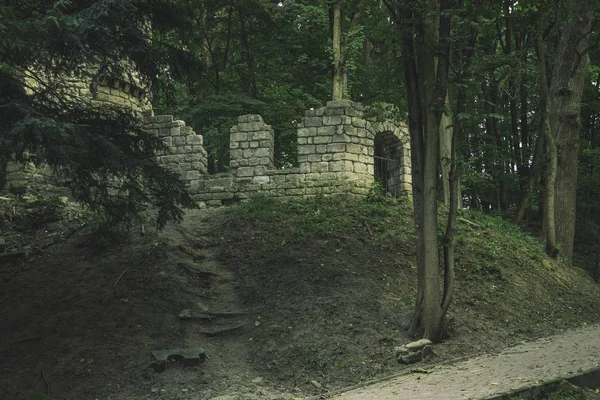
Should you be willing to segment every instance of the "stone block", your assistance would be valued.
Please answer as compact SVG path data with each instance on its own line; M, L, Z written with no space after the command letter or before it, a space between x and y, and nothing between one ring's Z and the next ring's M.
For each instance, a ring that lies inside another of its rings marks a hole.
M264 140L273 141L273 133L269 130L259 130L261 131L253 132L249 132L248 135L248 139L252 141L257 141Z
M311 163L301 163L299 167L299 172L304 174L309 173L310 173L311 167Z
M313 145L301 145L303 146L298 146L298 153L299 155L303 155L314 154L315 152L315 146Z
M196 180L200 178L200 172L195 170L192 170L185 172L185 179L188 180Z
M154 118L154 122L160 123L163 122L173 122L173 116L171 115L163 115L159 116L151 117Z
M260 146L260 142L258 141L253 141L249 142L249 147L252 148L258 148Z
M258 148L254 150L254 156L257 157L271 157L273 156L273 152L268 148Z
M295 189L286 189L285 191L285 195L290 196L300 196L304 194L305 193L305 189L303 188L299 188Z
M327 152L327 145L323 145L325 144L321 145L316 145L315 148L316 153L322 154Z
M322 126L317 128L317 135L320 136L331 136L335 135L336 131L336 127L332 125L328 125L330 126Z
M203 137L198 135L192 135L186 137L186 144L191 145L203 145Z
M324 111L324 115L327 116L339 115L343 115L345 111L344 108L345 107L330 107L328 106Z
M432 343L429 339L420 339L420 340L413 342L410 343L405 346L409 351L413 351L422 350L425 346L429 346L433 344Z
M322 160L322 155L320 154L316 154L312 155L309 155L308 157L308 161L312 163L315 162L321 162Z
M323 120L325 117L324 118L318 117L305 117L304 120L304 126L307 127L318 127L323 125Z
M338 125L342 123L342 120L340 116L324 116L322 119L322 124L325 125Z
M368 173L367 166L366 164L358 162L354 162L354 172L366 174Z
M259 165L272 167L273 166L273 162L272 157L260 157L259 160Z
M266 173L269 168L266 168L268 167L264 165L260 165L253 168L255 172L254 175L266 175Z
M333 161L329 163L329 171L332 172L352 171L352 162L350 162L350 166L348 166L347 161Z
M172 144L174 147L178 147L183 146L186 144L186 137L178 136L174 136L176 137L172 137ZM180 149L178 149L174 151L178 151Z
M294 173L290 173L292 174L285 175L286 182L303 182L305 178L305 176L304 174Z
M331 141L333 143L345 143L350 142L350 139L348 135L344 133L340 134L336 134L332 136Z
M298 137L305 137L316 136L317 134L317 128L315 127L305 127L303 128L298 128L297 133Z
M328 172L329 170L329 162L316 162L311 164L311 171L309 172L318 172L316 173Z
M183 135L192 135L193 133L193 131L191 127L185 126L181 126L180 129L180 134Z
M244 142L248 140L248 136L246 132L232 132L230 135L230 142Z
M365 128L366 126L366 121L363 119L359 117L354 117L351 119L351 123L354 127L361 128Z
M350 153L357 154L363 154L363 147L357 144L347 144L346 147L346 151Z
M263 120L261 116L257 114L249 114L247 115L243 115L238 117L238 123L257 122L263 122Z
M254 173L255 167L241 167L237 169L237 176L240 177L254 176L256 174Z
M342 143L334 143L327 145L327 151L328 153L345 152L346 150L346 145Z
M330 136L318 136L313 138L313 143L316 144L328 144L332 142L332 137ZM300 140L300 139L301 138L297 139Z
M230 159L233 160L238 160L242 158L243 158L243 150L237 149L230 149Z
M163 137L170 136L170 129L166 128L160 128L162 129L158 129L158 135L159 137Z

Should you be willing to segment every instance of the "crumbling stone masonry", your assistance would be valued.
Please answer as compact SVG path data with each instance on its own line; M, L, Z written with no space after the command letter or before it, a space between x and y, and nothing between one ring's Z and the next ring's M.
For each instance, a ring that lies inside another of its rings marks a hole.
M65 79L65 98L69 101L85 101L95 106L118 106L133 110L141 115L152 115L152 107L149 95L148 85L132 73L120 79L110 79L104 78L94 82L92 78L94 71L90 70L86 76L70 77ZM35 182L45 180L52 174L45 168L37 168L31 163L25 165L10 161L6 166L6 170L0 172L5 174L6 188L18 191L23 191Z
M370 121L364 117L364 109L360 104L348 101L330 101L326 107L307 111L298 126L298 167L276 170L273 163L274 133L272 127L266 124L259 115L245 115L238 118L238 123L230 130L230 172L206 176L206 152L202 144L202 137L195 134L180 121L174 121L169 115L148 118L148 128L163 138L171 151L170 155L159 155L159 161L164 165L179 172L188 183L193 197L209 206L215 206L246 199L258 193L276 197L309 197L319 195L350 195L363 196L368 194L376 180L392 195L410 195L411 181L409 140L405 128L388 121L380 122Z

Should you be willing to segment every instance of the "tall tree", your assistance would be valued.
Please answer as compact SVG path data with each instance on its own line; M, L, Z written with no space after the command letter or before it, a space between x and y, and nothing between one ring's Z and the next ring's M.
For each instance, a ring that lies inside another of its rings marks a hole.
M575 13L563 27L556 54L549 94L550 127L556 142L557 158L556 195L555 211L556 225L556 238L561 247L561 251L569 264L572 262L575 227L576 197L580 128L581 130L581 102L585 79L585 72L589 63L590 34L594 9L594 3L590 1L578 1L572 0L568 2L569 9Z
M416 336L438 341L443 337L445 316L449 306L453 290L452 271L445 271L444 292L440 293L441 279L439 271L437 200L438 189L440 153L439 131L447 90L449 63L450 18L447 12L449 5L447 0L389 2L385 2L393 17L401 27L405 80L409 110L409 131L411 139L411 148L413 180L413 196L417 237L417 264L418 286L414 317L411 332Z

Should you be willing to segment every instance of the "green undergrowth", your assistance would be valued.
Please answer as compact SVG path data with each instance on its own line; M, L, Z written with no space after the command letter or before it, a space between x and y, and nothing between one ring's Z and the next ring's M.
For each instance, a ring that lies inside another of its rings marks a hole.
M232 223L224 224L218 232L223 244L219 250L223 263L232 267L239 278L239 296L242 303L257 318L252 332L250 353L255 366L275 378L294 385L310 387L311 379L338 387L397 372L403 368L395 358L393 348L412 340L408 333L416 293L415 234L411 203L407 200L373 196L364 200L318 197L313 199L284 201L260 196L227 210ZM539 242L506 220L476 212L461 210L458 217L455 295L448 316L448 346L438 346L432 362L464 355L496 350L525 339L551 334L558 330L600 321L600 290L590 279L546 257ZM445 230L446 209L440 206L440 244Z

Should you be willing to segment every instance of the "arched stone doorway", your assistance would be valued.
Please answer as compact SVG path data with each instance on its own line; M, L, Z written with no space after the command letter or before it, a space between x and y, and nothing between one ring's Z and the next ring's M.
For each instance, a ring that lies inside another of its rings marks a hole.
M404 164L403 156L404 152L402 143L392 131L385 131L375 135L374 140L374 181L379 183L386 194L397 197L405 193L402 177L402 173Z

